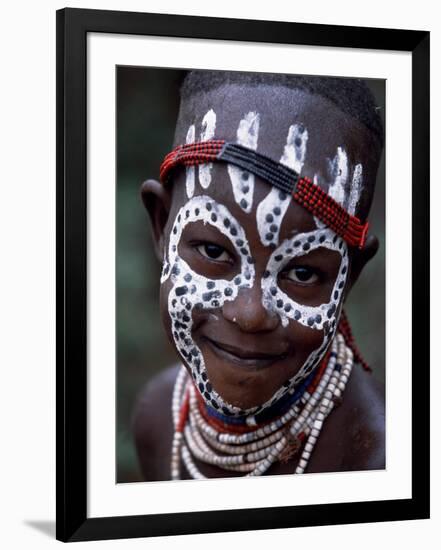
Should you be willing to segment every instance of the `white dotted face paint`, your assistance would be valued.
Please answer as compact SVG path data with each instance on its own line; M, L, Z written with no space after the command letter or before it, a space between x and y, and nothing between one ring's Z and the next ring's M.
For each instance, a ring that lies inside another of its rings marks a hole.
M240 288L252 288L255 280L254 264L244 230L226 207L207 196L197 196L188 201L179 211L171 231L168 252L168 260L164 265L161 280L162 284L170 277L173 283L168 298L168 306L172 324L172 332L176 347L190 368L191 375L205 401L211 406L229 416L256 414L273 404L309 374L321 359L335 331L348 269L347 244L330 229L319 230L301 234L286 240L271 254L261 283L263 304L266 309L277 312L285 327L291 319L313 330L323 330L324 336L319 347L311 353L296 375L279 388L271 398L259 406L243 410L225 402L213 388L208 378L203 354L192 338L192 314L194 309L219 309L227 301L236 299ZM292 258L301 256L321 247L341 253L342 259L329 302L316 306L309 306L297 303L284 293L278 285L278 274ZM183 230L187 224L200 220L214 226L231 241L241 261L240 272L231 280L209 279L196 272L179 256L178 249Z
M262 243L266 246L270 246L275 247L278 243L279 233L283 218L292 199L290 195L273 187L268 195L259 203L256 213L256 219L259 235Z
M226 207L207 196L194 196L195 178L194 167L188 167L186 175L187 203L181 208L175 220L170 236L167 256L164 261L161 282L171 279L172 285L168 298L168 305L175 345L188 366L194 381L207 404L229 416L253 415L272 405L309 375L322 358L336 331L348 269L347 244L320 221L316 219L317 230L297 235L278 245L279 233L283 218L292 198L274 187L258 206L256 213L258 231L262 243L273 248L264 274L260 282L262 290L262 304L268 310L278 314L284 327L293 322L323 333L320 345L312 351L297 373L277 390L269 400L259 406L244 410L225 402L213 388L208 378L203 354L192 338L193 314L194 309L219 310L225 302L235 300L241 288L252 288L255 281L254 263L244 230ZM341 256L340 267L328 302L313 306L297 303L284 293L278 284L278 273L295 257L299 257L321 247L338 252ZM240 271L232 280L209 279L194 271L178 254L178 247L185 225L199 221L214 226L230 240L241 260ZM332 182L328 193L341 204L347 203L348 211L354 214L362 189L362 165L354 166L350 193L348 189L348 159L344 147L338 147L336 156L330 164ZM291 125L280 162L301 173L305 161L308 132L302 125ZM246 213L251 212L254 192L254 175L228 164L234 199ZM240 122L237 132L237 142L256 151L260 118L258 113L250 112ZM211 109L203 118L201 140L213 139L217 116ZM201 166L199 172L201 187L209 187L211 180L211 165ZM195 126L191 125L187 134L187 142L195 142ZM316 174L313 182L319 183Z
M295 124L290 126L288 133L286 145L285 145L283 154L280 160L281 163L291 168L300 174L305 160L308 137L308 130L301 124Z
M203 118L202 123L202 131L200 135L202 141L206 141L210 140L214 138L216 123L216 115L214 111L210 109ZM199 181L202 188L207 189L211 183L211 179L212 163L207 163L199 166Z
M292 319L308 327L319 330L327 329L334 320L334 315L342 295L342 290L345 285L348 267L347 244L331 230L327 228L300 234L284 241L271 255L262 281L263 301L266 308L272 311L277 311L284 326L288 325L288 320ZM338 274L329 301L318 306L310 306L299 304L288 297L279 287L277 281L278 275L288 262L297 257L301 257L316 249L321 247L338 252L342 257Z
M283 218L292 199L289 195L280 191L273 187L268 195L261 201L257 209L256 218L259 235L262 243L266 246L276 246L278 243L280 229ZM290 126L285 147L280 162L300 174L305 160L308 131L302 124L295 124Z
M228 164L228 172L230 177L234 198L237 204L247 213L251 211L253 200L255 175L238 167ZM249 112L245 116L240 122L237 132L237 143L253 150L257 150L260 119L259 113Z
M168 253L168 261L164 262L161 284L170 278L173 284L168 297L168 308L172 324L172 333L176 347L190 368L191 375L201 394L209 405L229 415L244 414L244 411L225 402L212 387L207 375L203 354L192 338L192 314L194 309L217 309L222 307L225 301L233 301L241 288L252 288L255 278L255 270L244 230L227 208L207 196L196 196L189 200L179 211L170 234ZM185 225L197 221L202 221L215 227L230 240L241 260L240 272L231 280L217 279L210 279L194 271L178 254L178 247Z
M195 187L195 166L187 166L186 169L186 187L187 197L190 198L193 196ZM186 143L193 143L195 140L195 126L191 125L188 129L186 137Z
M297 235L290 239L285 240L271 255L261 281L263 306L267 309L275 312L280 316L283 326L287 326L291 319L311 329L323 331L324 337L322 343L318 349L313 351L298 372L275 393L270 402L273 403L303 379L310 374L320 360L335 332L348 271L348 257L347 244L329 228L325 228ZM293 258L302 256L321 247L338 252L342 257L338 273L328 302L315 306L304 305L296 302L280 289L278 282L278 275L282 270Z

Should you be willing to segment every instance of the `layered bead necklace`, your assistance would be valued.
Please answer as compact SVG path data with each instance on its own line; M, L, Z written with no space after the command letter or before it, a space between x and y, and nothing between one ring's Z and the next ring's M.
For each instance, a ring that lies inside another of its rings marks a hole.
M172 411L174 426L174 434L171 457L171 476L173 480L181 479L181 469L182 463L192 479L207 479L196 466L194 458L203 463L214 465L228 471L240 472L247 476L258 476L263 474L277 461L286 462L301 451L300 457L293 473L300 474L304 472L321 431L325 420L336 404L340 402L352 369L354 356L352 349L346 343L342 333L337 333L332 343L330 352L316 370L301 387L293 391L287 410L274 419L259 424L254 417L247 417L245 425L237 426L222 422L209 412L198 395L198 391L183 365L175 382L172 403Z

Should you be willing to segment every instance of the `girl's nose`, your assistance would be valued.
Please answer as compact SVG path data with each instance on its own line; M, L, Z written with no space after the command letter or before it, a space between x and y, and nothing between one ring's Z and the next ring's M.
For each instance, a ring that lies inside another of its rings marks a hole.
M224 318L231 322L236 323L243 332L266 332L274 330L279 325L280 319L276 312L267 310L263 305L262 300L262 292L259 282L256 281L252 288L241 288L235 300L225 302L222 309Z

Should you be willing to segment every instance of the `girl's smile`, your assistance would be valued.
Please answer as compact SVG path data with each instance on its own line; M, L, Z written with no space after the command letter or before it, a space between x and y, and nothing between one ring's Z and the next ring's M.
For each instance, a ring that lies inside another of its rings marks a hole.
M312 216L292 202L286 210L279 234L280 244L272 248L262 241L256 220L256 207L245 213L228 192L226 167L213 166L212 177L216 179L208 193L196 194L177 211L170 227L168 249L162 275L164 299L168 305L164 320L200 391L210 405L229 414L246 414L267 407L312 371L325 352L334 333L348 271L347 245L328 228L317 228ZM255 205L260 205L268 193L268 184L256 178L254 184Z

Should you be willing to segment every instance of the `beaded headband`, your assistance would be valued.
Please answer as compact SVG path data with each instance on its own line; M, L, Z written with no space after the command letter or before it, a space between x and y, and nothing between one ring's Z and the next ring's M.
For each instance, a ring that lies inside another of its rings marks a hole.
M167 181L172 170L178 165L191 166L220 161L237 166L267 181L284 193L291 194L293 199L344 239L349 246L358 246L361 250L365 243L369 225L367 221L363 224L358 217L349 214L342 206L307 177L300 177L296 171L256 151L240 145L222 140L207 140L178 146L165 157L160 169L160 178L163 183Z

